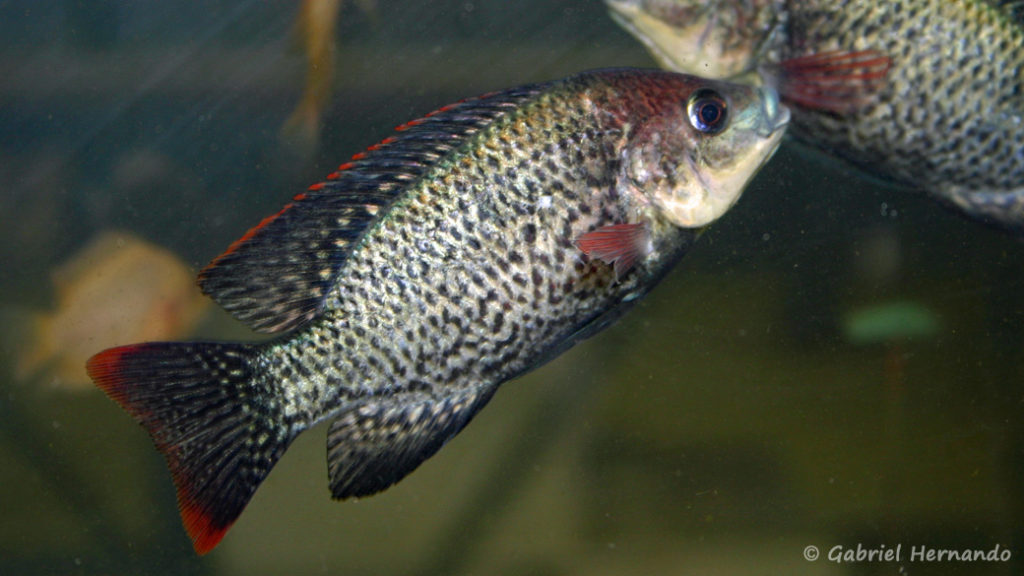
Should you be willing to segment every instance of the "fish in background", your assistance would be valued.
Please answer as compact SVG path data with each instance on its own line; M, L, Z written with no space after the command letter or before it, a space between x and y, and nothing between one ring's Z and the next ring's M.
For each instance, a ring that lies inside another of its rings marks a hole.
M798 139L844 159L887 182L924 191L969 217L1020 235L1024 234L1024 12L1017 0L613 0L606 0L614 19L644 43L662 66L675 71L775 85L794 116L790 130ZM862 99L851 98L847 88L836 89L853 74L870 83L885 78Z
M56 305L53 311L33 315L25 332L28 337L15 367L19 381L40 377L63 388L82 390L92 387L85 369L85 362L98 349L141 340L183 338L191 335L210 304L195 285L193 272L173 253L125 232L105 231L53 271Z
M319 140L321 116L331 97L336 68L335 53L335 33L340 12L344 4L344 0L302 0L292 33L299 45L306 62L305 85L301 100L284 124L283 133L302 150L310 152L315 150ZM373 16L376 11L376 0L356 0L355 4L366 14Z
M337 499L372 495L401 480L458 433L489 400L502 383L536 367L609 324L652 288L689 249L702 229L723 215L778 146L789 116L774 91L652 70L614 69L583 73L563 80L524 86L460 101L399 127L397 132L362 152L238 240L199 274L199 286L229 312L259 331L279 335L264 343L173 342L136 344L103 351L89 360L88 371L97 384L146 428L171 469L183 522L198 554L214 549L294 438L319 421L330 420L327 453L331 494Z

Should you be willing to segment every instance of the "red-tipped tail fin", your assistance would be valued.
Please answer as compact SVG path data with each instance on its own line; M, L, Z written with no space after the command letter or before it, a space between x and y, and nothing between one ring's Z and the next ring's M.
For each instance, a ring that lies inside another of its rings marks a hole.
M278 416L274 405L258 398L266 398L259 388L263 385L251 362L255 349L245 345L206 343L149 343L109 349L94 356L87 363L88 373L99 387L134 417L149 433L158 449L165 457L176 487L179 507L183 522L197 553L205 554L217 545L248 503L256 489L295 436Z
M892 62L888 56L876 50L848 51L839 50L808 55L783 61L778 66L778 89L784 101L807 108L845 114L856 112L871 102L871 98L884 87Z

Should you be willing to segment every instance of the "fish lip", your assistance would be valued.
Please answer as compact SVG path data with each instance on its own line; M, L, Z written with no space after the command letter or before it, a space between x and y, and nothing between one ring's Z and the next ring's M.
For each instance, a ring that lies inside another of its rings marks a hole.
M760 89L762 96L761 100L764 120L758 130L759 135L763 137L767 137L779 130L785 128L789 123L791 118L790 109L781 103L777 90L770 87L761 87Z

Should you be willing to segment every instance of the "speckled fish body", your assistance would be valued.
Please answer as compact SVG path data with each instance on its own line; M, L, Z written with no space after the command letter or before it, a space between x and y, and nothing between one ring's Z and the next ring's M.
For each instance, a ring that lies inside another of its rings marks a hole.
M294 436L322 419L330 419L328 454L331 490L335 499L373 494L400 480L463 428L501 383L532 368L605 325L651 288L688 249L702 228L723 214L778 145L789 114L772 91L658 71L606 70L468 99L401 127L395 135L361 153L234 244L200 274L200 286L229 311L258 330L282 334L266 344L152 343L106 350L90 360L89 370L96 383L143 424L167 459L175 481L184 522L199 553L215 547Z
M890 182L923 190L974 218L1024 234L1024 9L1020 2L989 0L634 0L607 0L616 19L645 42L665 68L723 78L758 72L764 82L784 84L786 71L779 63L813 54L868 50L879 51L892 61L885 84L864 106L842 115L786 99L784 86L778 86L794 115L790 133L802 140L845 159Z

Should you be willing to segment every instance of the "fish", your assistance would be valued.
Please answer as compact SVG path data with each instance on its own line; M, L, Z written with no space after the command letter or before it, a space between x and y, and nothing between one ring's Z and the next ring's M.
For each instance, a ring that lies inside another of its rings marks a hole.
M146 428L172 472L183 523L198 554L209 552L219 542L294 438L319 421L329 420L327 452L331 496L337 500L374 494L401 480L464 428L503 383L540 365L609 324L650 290L691 247L701 231L724 214L779 145L789 114L773 90L704 79L657 70L605 69L495 92L457 102L398 127L396 132L361 152L237 240L200 272L198 283L219 305L259 332L277 335L265 342L141 343L99 352L86 365L93 381Z
M20 331L29 338L16 364L16 375L20 381L40 377L62 389L79 391L93 389L85 368L86 361L98 349L145 339L170 339L190 336L208 309L209 302L195 285L193 271L175 254L127 232L108 229L100 233L52 272L56 300L54 310L32 314L27 329Z
M310 153L316 149L319 138L322 114L330 100L335 79L336 58L335 35L340 13L344 4L343 0L303 0L291 32L300 45L306 64L305 83L301 99L283 125L282 133L301 150ZM356 0L355 4L364 13L373 17L376 13L376 0Z
M644 44L659 65L666 69L700 75L708 78L735 79L755 70L758 59L778 25L782 10L770 10L764 0L743 0L727 1L705 0L606 0L612 19Z
M641 0L605 0L614 19L645 44L663 67L675 71L776 87L794 116L789 131L796 139L846 161L879 180L925 193L962 215L1019 236L1024 234L1024 73L1024 12L1019 1L993 0ZM865 80L863 95L836 94L835 77Z

